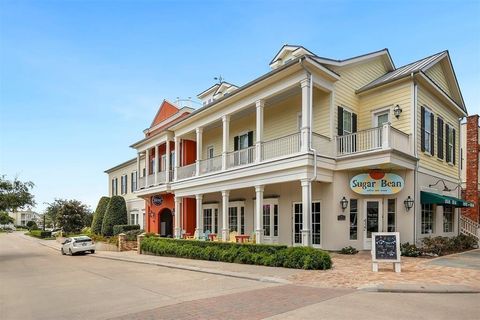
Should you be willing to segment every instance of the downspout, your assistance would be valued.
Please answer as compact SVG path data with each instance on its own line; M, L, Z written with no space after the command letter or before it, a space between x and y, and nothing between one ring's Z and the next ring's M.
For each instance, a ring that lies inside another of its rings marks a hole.
M300 63L302 67L306 72L308 76L310 84L309 87L309 140L309 144L308 146L309 152L313 152L314 158L314 172L313 176L310 180L312 183L315 179L316 181L317 173L317 150L312 147L312 140L313 108L313 77L310 71L304 66L303 62L305 58L305 57L300 58Z
M413 235L414 239L414 244L416 244L417 238L417 215L416 215L418 197L417 196L418 175L419 163L418 155L417 136L417 84L414 77L414 73L411 73L410 76L413 82L413 109L414 125L412 129L413 137L414 155L416 159L414 175L414 196L417 200L414 201L413 214L414 222L413 227L414 231Z

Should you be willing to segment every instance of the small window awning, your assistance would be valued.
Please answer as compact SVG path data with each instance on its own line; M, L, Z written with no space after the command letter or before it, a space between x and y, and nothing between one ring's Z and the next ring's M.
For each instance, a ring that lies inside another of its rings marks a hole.
M474 203L466 201L455 197L437 194L423 191L421 191L421 204L428 204L447 205L451 205L455 207L474 207Z

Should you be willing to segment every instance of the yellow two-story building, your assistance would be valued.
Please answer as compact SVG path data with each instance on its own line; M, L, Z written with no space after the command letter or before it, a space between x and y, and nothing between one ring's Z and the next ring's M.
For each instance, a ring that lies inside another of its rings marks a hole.
M460 199L460 173L459 169L460 121L467 113L448 52L444 51L396 69L387 49L344 60L334 60L320 57L303 47L284 45L270 63L271 71L241 87L225 82L219 83L197 95L204 105L159 133L149 136L133 145L138 154L137 167L148 161L148 170L142 175L135 195L146 200L148 218L145 228L155 221L162 221L162 212L150 211L153 202L162 203L162 196L174 195L172 234L180 238L191 225L197 238L212 233L225 240L230 239L232 232L238 235L250 235L258 243L275 243L311 246L334 250L350 245L360 249L371 249L372 232L399 231L401 242L414 242L423 237L433 235L454 235L458 233L459 207L471 205ZM160 159L151 158L162 148L169 150L161 161L170 165L160 165ZM186 212L193 211L193 218Z

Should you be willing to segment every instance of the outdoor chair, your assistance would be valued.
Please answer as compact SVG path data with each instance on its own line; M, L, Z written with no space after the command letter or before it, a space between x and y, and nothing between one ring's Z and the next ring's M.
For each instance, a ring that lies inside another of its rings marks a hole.
M236 242L236 236L239 234L235 231L231 231L233 232L230 232L229 237L229 242Z

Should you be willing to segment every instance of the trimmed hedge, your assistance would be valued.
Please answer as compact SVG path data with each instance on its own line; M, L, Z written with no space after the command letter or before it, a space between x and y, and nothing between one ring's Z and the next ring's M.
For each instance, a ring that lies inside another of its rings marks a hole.
M113 235L116 236L120 234L120 233L124 233L131 230L138 230L140 229L140 225L116 225L114 226L113 227Z
M102 229L102 235L107 236L113 236L113 227L116 225L126 225L128 222L127 212L125 199L121 196L112 196L107 207L105 214L103 218Z
M30 230L28 233L28 235L30 235L34 237L41 238L48 238L52 237L52 233L51 231L37 230Z
M327 252L309 247L289 247L282 245L264 245L201 241L171 239L151 237L146 237L141 244L142 251L150 254L194 259L226 262L289 268L323 270L330 269L332 265L331 257Z
M102 230L102 226L105 213L109 203L110 199L109 197L105 196L101 197L97 205L93 218L91 228L92 233L97 234L101 234Z

